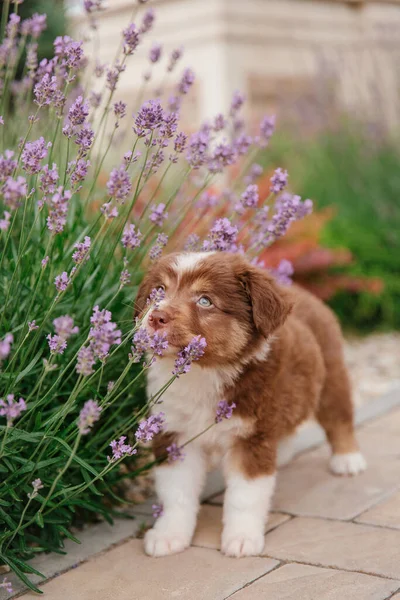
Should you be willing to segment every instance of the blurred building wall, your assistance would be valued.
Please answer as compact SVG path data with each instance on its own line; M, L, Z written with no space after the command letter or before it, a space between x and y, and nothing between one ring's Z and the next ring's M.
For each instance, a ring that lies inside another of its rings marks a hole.
M146 42L128 62L128 67L122 75L118 95L133 102L142 84L142 75L149 68L148 51L153 41L159 41L164 47L164 60L157 64L148 87L154 91L162 82L167 89L186 65L192 67L196 74L196 83L185 116L188 125L196 126L201 121L227 109L233 92L237 89L245 92L249 100L246 109L255 120L262 113L297 112L305 119L323 102L324 118L329 118L330 111L346 107L372 118L378 115L391 125L397 123L399 118L400 1L282 0L159 0L142 5L139 15L151 5L156 11L156 22L152 32L147 35ZM99 42L94 57L101 62L110 62L116 53L122 29L129 24L135 3L131 0L108 0L108 9L99 16ZM184 56L173 77L164 79L167 54L180 45L184 47ZM76 14L73 25L79 30L82 26L82 19Z

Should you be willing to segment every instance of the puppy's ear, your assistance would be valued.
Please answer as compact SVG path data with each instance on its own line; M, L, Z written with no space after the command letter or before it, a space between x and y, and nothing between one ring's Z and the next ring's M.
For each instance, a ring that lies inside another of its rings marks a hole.
M246 272L244 279L246 289L251 303L253 319L255 325L257 329L264 337L268 337L274 331L283 324L292 309L293 304L288 293L281 287L277 285L273 277L263 270L255 267L249 267Z

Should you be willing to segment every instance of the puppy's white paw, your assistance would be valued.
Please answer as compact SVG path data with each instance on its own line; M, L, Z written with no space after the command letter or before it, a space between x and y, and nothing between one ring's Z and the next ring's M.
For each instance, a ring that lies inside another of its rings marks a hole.
M163 532L152 529L146 532L144 539L144 545L145 553L150 556L157 557L165 556L181 552L187 548L190 544L190 539L182 534L182 532Z
M256 556L261 554L263 550L265 541L264 540L264 536L260 534L251 535L249 534L229 536L223 535L222 540L221 551L227 556L241 558L239 557L252 556Z
M354 453L338 454L333 454L330 461L330 468L333 473L337 475L356 475L366 470L367 464L363 456L360 452L352 452Z

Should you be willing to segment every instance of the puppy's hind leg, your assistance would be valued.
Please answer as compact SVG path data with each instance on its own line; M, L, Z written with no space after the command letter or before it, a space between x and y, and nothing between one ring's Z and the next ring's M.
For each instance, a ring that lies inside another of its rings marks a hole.
M352 404L350 384L346 368L343 360L336 360L334 365L330 365L327 371L327 378L321 395L321 399L316 417L324 429L332 450L332 455L330 461L330 470L337 475L357 475L366 469L366 461L361 453L355 436L354 425L353 404Z

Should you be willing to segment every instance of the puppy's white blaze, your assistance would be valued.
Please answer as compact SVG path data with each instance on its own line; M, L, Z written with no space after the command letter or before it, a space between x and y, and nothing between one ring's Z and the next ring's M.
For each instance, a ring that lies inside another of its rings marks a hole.
M265 525L275 487L276 474L248 479L238 473L227 472L227 488L225 494L223 512L223 519L224 527L222 537L222 551L229 556L239 557L260 554L264 546L264 533Z
M330 468L332 472L338 475L356 475L366 470L367 464L363 456L360 452L352 452L354 453L333 454L330 461Z
M189 252L179 254L175 259L176 268L178 275L188 271L194 270L198 265L214 253L215 252Z

